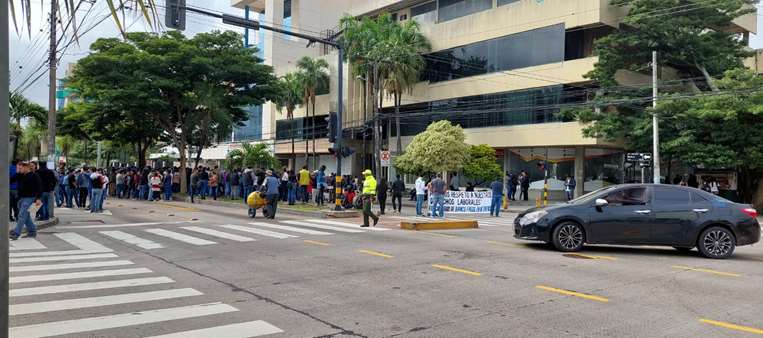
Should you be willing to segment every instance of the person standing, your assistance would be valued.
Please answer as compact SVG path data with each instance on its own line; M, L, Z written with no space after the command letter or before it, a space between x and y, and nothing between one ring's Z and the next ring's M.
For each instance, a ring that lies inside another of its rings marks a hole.
M326 181L326 177L325 172L326 168L325 165L322 165L316 175L317 194L316 199L316 203L319 207L324 205L324 194L327 186Z
M95 173L90 174L91 182L91 191L92 193L90 205L90 212L95 213L99 212L100 208L99 204L101 200L101 194L103 193L104 183L103 177L99 168Z
M66 208L73 208L73 199L77 191L76 180L76 176L74 171L70 170L66 176L65 181L65 186L67 198L66 203Z
M289 179L288 169L284 166L283 171L281 178L281 201L283 202L287 202L288 200L289 191L288 187Z
M298 173L298 180L299 186L298 197L304 204L308 203L309 199L308 192L308 187L310 183L310 174L307 168L306 164Z
M235 169L230 175L229 179L231 183L231 198L234 200L238 198L239 197L240 177L239 169Z
M89 169L83 168L77 177L77 186L79 187L78 206L80 208L87 208L87 200L89 196L90 186L90 182L88 170Z
M380 214L383 215L385 214L387 195L387 193L389 189L388 184L386 179L382 179L378 184L376 193L380 208Z
M254 177L251 167L245 169L242 175L240 180L242 187L243 192L242 195L245 204L246 204L248 197L253 191L254 183L253 177Z
M374 223L373 224L375 227L378 223L379 217L372 213L371 208L377 193L377 183L371 171L367 169L363 173L365 178L363 184L362 196L363 202L363 223L362 227L369 227L369 217L373 219Z
M209 193L209 174L204 166L198 166L198 193L203 201Z
M150 171L151 173L150 167L147 167L147 168L143 170L140 176L139 191L139 195L138 199L141 200L148 200L149 198L149 185Z
M528 196L530 183L530 179L528 174L524 171L522 171L520 175L519 181L521 189L520 198L521 199L525 201L528 201L529 197Z
M490 212L491 216L499 217L502 201L503 195L503 183L501 179L497 178L490 184L492 194Z
M47 163L44 161L38 161L39 167L37 172L42 182L42 193L41 198L42 206L38 211L36 216L39 220L44 221L48 220L50 217L50 211L54 205L54 201L51 200L53 193L58 183L55 173L47 167Z
M575 190L576 184L575 178L567 174L564 185L565 189L566 196L568 201L573 199L574 197Z
M426 194L426 183L423 178L424 177L419 176L415 181L416 203L416 212L417 216L422 216L423 207Z
M190 176L190 180L189 181L190 187L189 192L191 199L191 203L194 203L194 198L197 193L198 188L199 174L198 169L194 169Z
M100 173L102 178L103 184L101 198L98 205L98 212L103 212L104 201L108 195L109 190L109 186L110 180L108 175L105 175L103 170L101 170Z
M172 193L179 193L180 191L181 175L179 169L175 168L171 168L172 178Z
M266 170L266 176L262 183L263 190L265 193L265 198L267 202L267 218L274 219L276 214L277 209L277 205L279 198L279 189L280 185L279 181L275 176L272 170Z
M392 184L391 190L392 192L392 197L393 211L399 214L401 213L402 205L402 197L405 192L405 184L401 178L401 175L396 175L396 180Z
M64 168L61 168L55 172L57 181L56 194L56 207L60 208L65 205L66 197L66 192L65 181L67 176Z
M115 178L116 184L116 197L120 199L123 197L125 186L124 182L125 178L124 172L121 169L117 174Z
M17 240L22 233L24 227L28 228L26 237L35 238L37 233L37 229L29 210L32 204L34 204L39 207L42 204L40 199L42 192L42 181L37 173L31 171L31 164L27 162L18 163L16 174L17 180L19 213L17 218L17 222L15 230L10 232L9 236L11 240Z
M10 221L16 221L18 217L19 213L18 204L18 185L17 166L19 162L17 160L13 160L9 166L9 202L10 206L9 211Z
M162 180L163 184L164 200L168 201L172 200L173 188L173 183L175 175L173 173L171 169L166 171Z
M294 205L296 204L297 196L298 184L297 180L296 175L293 170L289 170L288 175L289 181L287 186L288 192L288 205Z
M160 199L162 182L162 178L158 171L159 170L155 170L149 179L150 188L151 192L150 201L159 201Z
M430 190L432 201L432 218L438 217L438 209L440 218L445 218L444 205L444 198L445 194L448 190L446 182L442 178L442 174L438 174L436 178L430 182L431 186L431 192Z
M217 199L218 191L218 174L214 171L213 170L209 177L209 182L210 190L214 201L215 200Z

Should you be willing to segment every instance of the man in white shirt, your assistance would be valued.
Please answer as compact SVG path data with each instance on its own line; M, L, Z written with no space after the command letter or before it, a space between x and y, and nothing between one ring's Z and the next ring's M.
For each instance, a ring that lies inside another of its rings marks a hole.
M426 184L423 177L419 176L415 182L416 198L416 210L417 216L422 216L422 209L425 197L426 191Z

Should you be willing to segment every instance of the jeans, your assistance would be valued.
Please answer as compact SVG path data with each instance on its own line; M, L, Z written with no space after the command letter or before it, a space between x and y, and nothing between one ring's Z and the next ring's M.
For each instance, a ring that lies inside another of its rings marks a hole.
M66 192L66 207L69 208L73 208L73 200L76 189L77 188L67 187L65 188Z
M87 199L89 194L89 189L87 188L79 188L79 195L77 201L79 202L77 203L79 208L85 208L86 206Z
M103 189L92 189L92 198L90 204L90 211L93 212L97 212L101 210L101 206Z
M421 216L422 214L422 210L424 202L425 195L423 194L417 194L416 197L416 212L417 216Z
M571 190L565 190L567 200L572 200L574 197L574 188L569 189Z
M216 200L218 195L218 187L216 186L210 186L210 193L214 200Z
M231 184L226 182L224 186L224 195L228 197L231 197Z
M17 219L19 214L18 197L18 191L16 190L10 190L9 201L10 206L9 210L10 216L13 219Z
M393 210L395 210L399 212L401 212L402 206L402 195L400 194L393 194L392 198Z
M495 216L498 217L500 212L502 199L502 194L498 194L500 195L496 195L492 196L491 201L490 214Z
M41 220L47 220L50 218L50 214L49 209L51 207L50 202L51 196L50 192L43 192L41 193L41 197L40 199L42 203L42 205L38 211L36 216Z
M125 188L124 184L117 184L116 187L116 197L119 198L123 198Z
M244 186L243 189L243 200L244 204L247 204L247 200L249 195L253 192L253 186Z
M320 206L324 205L325 201L324 198L325 184L319 184L319 187L317 193L316 199L316 204Z
M432 216L433 218L438 216L438 209L439 211L439 217L444 218L445 218L444 207L444 194L433 194L432 197L433 202L432 203L433 206L432 211Z
M139 185L138 190L138 195L137 199L142 200L147 200L148 198L148 186L146 185Z
M206 180L199 180L199 194L203 200L204 199L209 195L209 190L208 181Z
M521 190L520 195L520 199L527 201L528 199L528 189L530 188L524 188L524 186Z
M18 213L17 223L15 231L14 230L15 235L21 235L21 234L25 225L29 234L36 234L37 230L34 221L29 212L29 208L35 202L35 198L26 197L24 198L20 198L18 202L19 214Z
M164 185L164 198L166 201L170 201L172 198L173 188L172 190L172 185Z
M58 185L56 191L56 206L59 207L63 206L66 199L66 197L67 193L64 185Z
M299 189L299 198L303 203L307 203L309 202L309 198L307 190L307 186L300 186Z
M296 201L296 188L291 187L293 188L289 189L288 190L288 195L287 197L289 206L290 205L294 205Z
M268 218L273 219L275 218L275 216L277 209L277 205L279 198L279 194L277 193L275 194L267 194L265 197L267 202Z

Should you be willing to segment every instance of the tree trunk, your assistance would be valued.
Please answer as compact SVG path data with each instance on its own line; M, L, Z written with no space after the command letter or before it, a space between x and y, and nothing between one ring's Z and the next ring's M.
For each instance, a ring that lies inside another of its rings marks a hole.
M315 98L314 93L311 98L312 110L312 121L311 119L312 131L311 133L312 137L312 147L313 165L311 169L316 170L318 166L317 162L316 145L315 121L316 113L315 102Z
M373 81L374 89L373 94L374 96L372 101L374 110L374 152L373 156L374 160L374 172L378 175L380 168L380 146L381 136L379 130L379 119L381 104L378 107L376 101L377 96L381 98L380 91L381 91L380 82L378 78L378 64L376 64L374 68L374 74ZM381 99L378 101L381 102Z
M198 167L201 158L201 154L203 149L203 147L199 146L197 149L195 159L194 158L195 163L194 167Z
M180 159L180 166L179 170L180 174L180 193L188 193L188 186L186 174L187 168L187 158L186 145L184 141L180 140L176 143L178 148Z
M294 169L296 165L295 141L294 134L294 127L293 110L287 110L287 117L290 122L289 124L290 126L291 149L291 158L290 156L291 163L290 165L291 169Z
M307 123L303 123L303 137L305 140L305 161L304 165L306 166L308 165L309 157L309 145L310 141L308 136L308 132ZM309 99L305 101L305 116L304 121L307 121L309 116ZM296 167L295 170L296 172Z
M369 81L367 80L369 76L368 71L366 74L366 81L363 82L364 87L362 96L363 110L362 135L363 139L362 158L362 162L361 167L366 167L367 151L366 129L368 106L368 101Z
M400 106L401 98L399 94L395 94L395 108L396 142L396 155L400 155L402 152L401 136L400 123Z
M696 66L702 73L708 85L711 89L714 92L718 92L719 88L715 85L714 80L709 74L704 66L699 64L696 64Z

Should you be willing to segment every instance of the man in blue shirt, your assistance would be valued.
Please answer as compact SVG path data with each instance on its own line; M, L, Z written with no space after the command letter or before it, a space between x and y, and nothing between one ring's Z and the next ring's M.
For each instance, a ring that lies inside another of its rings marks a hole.
M490 210L491 216L499 217L501 205L503 194L503 182L498 178L492 182L490 186L492 193L491 205Z
M316 198L316 203L319 207L324 205L324 194L326 187L326 183L325 172L326 168L323 164L316 175L316 183L318 191Z
M260 190L265 192L265 198L267 202L267 218L274 219L276 214L277 204L279 197L279 184L278 180L274 175L272 170L267 170L267 176L262 184L264 189Z

